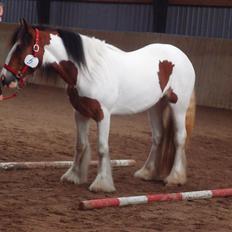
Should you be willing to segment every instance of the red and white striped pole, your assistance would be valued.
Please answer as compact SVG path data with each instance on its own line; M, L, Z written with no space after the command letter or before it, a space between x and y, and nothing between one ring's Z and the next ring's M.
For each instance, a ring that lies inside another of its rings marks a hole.
M45 168L64 168L69 167L71 166L73 162L71 161L42 161L40 162L4 162L0 163L0 171L3 170L19 170L26 169ZM134 166L136 162L135 160L111 160L111 163L112 167L121 167ZM96 166L98 165L98 161L91 161L89 165Z
M227 189L205 190L201 191L183 192L178 193L156 194L152 195L134 196L125 197L113 198L108 198L91 200L81 201L79 207L81 209L85 210L92 209L96 209L108 207L120 207L129 205L144 204L155 202L170 201L196 200L199 199L208 199L216 197L227 197L232 196L232 188L227 188Z

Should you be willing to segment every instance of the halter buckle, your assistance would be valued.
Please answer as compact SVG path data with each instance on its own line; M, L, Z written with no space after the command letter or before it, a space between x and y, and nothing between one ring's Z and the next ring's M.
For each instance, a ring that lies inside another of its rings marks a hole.
M33 49L34 52L39 52L40 48L38 44L36 44L38 43L34 44Z
M17 76L20 80L22 77L22 72L20 71L18 71Z

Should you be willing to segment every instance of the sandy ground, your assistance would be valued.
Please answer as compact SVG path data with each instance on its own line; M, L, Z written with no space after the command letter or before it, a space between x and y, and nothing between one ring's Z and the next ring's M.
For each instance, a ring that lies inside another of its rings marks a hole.
M146 232L153 231L232 231L232 198L190 201L186 202L167 202L121 208L108 208L99 210L85 211L78 210L78 205L81 200L94 198L124 196L157 193L188 191L232 187L232 112L210 108L198 107L196 125L192 139L188 149L188 183L180 187L166 187L156 182L147 182L133 178L133 173L140 168L147 156L151 143L149 127L145 113L133 116L119 117L113 117L110 138L110 148L113 159L130 158L137 160L136 167L122 168L114 168L113 172L117 192L113 194L107 194L101 193L95 194L88 191L88 187L96 175L96 167L90 169L89 183L81 186L60 182L59 178L67 170L63 169L29 170L0 172L0 232L29 232L106 231L142 231ZM75 131L72 108L69 104L64 90L32 85L23 90L17 98L0 103L0 161L23 161L72 160L74 145ZM93 159L97 159L96 150L96 127L93 122L90 133L93 150Z

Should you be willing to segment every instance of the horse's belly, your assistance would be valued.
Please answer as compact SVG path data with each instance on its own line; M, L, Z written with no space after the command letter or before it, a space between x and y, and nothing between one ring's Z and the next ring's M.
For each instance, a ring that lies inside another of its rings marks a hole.
M135 65L132 72L128 71L126 77L122 78L121 81L117 100L114 105L112 109L112 114L131 114L141 112L146 110L156 103L160 98L162 94L159 84L154 72L152 72L151 68L147 67L145 71L137 70Z
M133 99L126 99L123 101L118 101L113 108L111 112L113 114L123 115L124 114L133 114L145 111L153 106L153 105L160 99L156 97L151 95L150 94L151 98L141 98L137 97Z

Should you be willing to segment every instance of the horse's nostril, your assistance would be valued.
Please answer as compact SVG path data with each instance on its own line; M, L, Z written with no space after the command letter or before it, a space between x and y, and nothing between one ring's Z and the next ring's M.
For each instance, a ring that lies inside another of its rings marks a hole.
M3 84L5 77L6 76L2 75L0 77L0 90L2 88L4 84Z
M0 78L0 84L2 88L6 83L5 82L5 76L3 74Z
M3 83L3 79L1 75L0 80L0 96L2 99L1 95L2 97L2 93ZM1 100L1 99L0 98L0 100Z
M3 75L0 76L0 81L3 81L5 78L5 76Z

